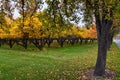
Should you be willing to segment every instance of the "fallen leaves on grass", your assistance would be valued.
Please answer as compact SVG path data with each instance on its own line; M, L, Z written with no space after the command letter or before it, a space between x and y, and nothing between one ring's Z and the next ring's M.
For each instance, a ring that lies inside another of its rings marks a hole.
M115 78L115 72L107 69L105 70L105 74L102 76L95 76L93 75L94 71L94 69L92 69L85 71L81 76L82 80L102 80L100 79L105 80L113 80L111 79Z

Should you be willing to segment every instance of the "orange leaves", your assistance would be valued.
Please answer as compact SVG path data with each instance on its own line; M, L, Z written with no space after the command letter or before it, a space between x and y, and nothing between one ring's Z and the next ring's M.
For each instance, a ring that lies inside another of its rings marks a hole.
M92 28L91 27L88 31L89 38L97 38L97 34L96 29Z
M74 27L76 26L72 27L71 33L73 33L71 34L81 38L97 38L97 36L96 27L94 26L89 29L87 29L84 27Z

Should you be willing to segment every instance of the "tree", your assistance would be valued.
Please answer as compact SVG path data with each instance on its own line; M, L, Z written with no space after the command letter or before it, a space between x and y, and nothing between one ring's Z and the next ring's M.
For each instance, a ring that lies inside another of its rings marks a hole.
M19 15L20 14L22 18L21 21L21 26L20 27L23 34L23 38L24 37L26 33L23 31L24 25L25 18L26 20L29 16L30 19L34 14L35 12L36 14L37 10L41 9L42 0L11 0L15 3L13 4L17 6L14 7L19 11Z
M61 19L63 19L67 18L67 21L71 21L71 20L75 21L78 20L79 22L79 16L77 16L82 14L80 13L83 13L84 19L84 21L88 22L90 19L90 21L95 20L96 27L97 31L98 45L98 55L95 68L94 72L94 76L103 76L105 73L106 60L107 54L107 49L108 39L112 26L114 17L115 18L120 18L119 12L120 10L120 1L118 0L59 0L61 1L57 0L47 0L48 6L49 4L48 10L50 13L50 15L54 17L55 18L56 18L55 16L60 13L61 13L62 17Z
M94 75L97 76L103 76L105 73L106 60L107 54L107 46L110 32L112 27L114 16L114 15L118 13L119 12L115 12L114 14L114 10L117 11L116 8L119 8L120 6L119 7L120 2L116 0L116 1L113 0L109 1L105 0L107 1L102 0L98 1L98 0L91 1L93 0L89 1L87 0L86 3L86 8L89 9L91 8L95 18L97 31L98 43L98 55L95 68Z

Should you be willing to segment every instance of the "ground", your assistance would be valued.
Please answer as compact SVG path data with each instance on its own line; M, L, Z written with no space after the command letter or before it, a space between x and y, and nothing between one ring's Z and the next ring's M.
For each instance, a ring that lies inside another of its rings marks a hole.
M11 49L6 45L2 45L2 47L0 49L0 80L81 80L82 76L86 71L91 69L94 68L96 60L97 54L97 43L91 43L87 44L81 44L83 45L77 44L73 46L66 46L62 48L53 46L54 47L47 48L49 47L45 47L43 51L40 51L32 45L27 48L29 49L26 50L20 46L15 46ZM116 44L113 44L109 52L108 51L107 63L106 68L111 70L115 72L116 75L114 79L112 80L119 80L120 78L120 52Z
M105 70L105 74L102 76L94 76L94 69L90 69L86 71L82 74L81 78L84 79L91 80L89 79L93 80L97 80L95 79L100 80L98 79L106 80L110 80L114 79L116 75L115 72L108 69Z

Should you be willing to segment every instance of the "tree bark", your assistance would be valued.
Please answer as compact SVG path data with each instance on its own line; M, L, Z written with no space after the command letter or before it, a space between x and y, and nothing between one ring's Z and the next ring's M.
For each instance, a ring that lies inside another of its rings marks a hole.
M62 47L63 47L65 39L63 37L59 37L57 41L61 48Z
M23 43L24 48L27 49L27 40L28 39L24 38L22 43Z
M97 30L98 34L97 32L98 36L98 53L97 60L94 73L94 76L103 76L105 73L106 59L107 55L107 51L108 37L109 33L112 23L112 21L110 20L104 20L102 24L101 25L97 23L101 23L99 22L95 23L97 24Z
M8 43L10 48L14 47L13 46L11 38L10 40L9 38Z
M107 39L106 32L102 33L104 32L102 32L101 36L98 42L98 53L96 65L94 73L94 76L102 76L105 72L106 59L107 51Z
M0 38L0 46L1 48L1 44L2 40Z

